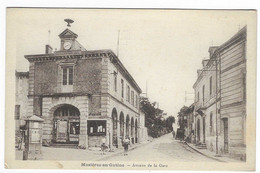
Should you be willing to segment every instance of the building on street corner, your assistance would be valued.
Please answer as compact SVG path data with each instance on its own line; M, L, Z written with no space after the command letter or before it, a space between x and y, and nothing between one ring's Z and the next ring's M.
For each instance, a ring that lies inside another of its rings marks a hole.
M204 59L202 62L203 67L197 71L197 79L193 86L195 92L194 111L194 121L188 119L188 124L193 124L195 131L195 138L194 142L198 144L200 147L204 147L221 155L230 155L231 157L238 158L242 160L246 160L246 144L245 140L246 114L246 43L247 29L246 26L231 38L220 46L209 47L209 59Z
M16 90L17 94L16 105L16 119L22 121L26 116L36 115L44 119L42 140L44 145L60 144L64 145L69 144L74 144L82 148L99 147L104 137L107 145L110 149L122 146L122 141L126 136L130 137L131 145L141 141L139 135L146 133L139 130L145 131L144 124L144 114L140 116L139 103L139 96L142 91L134 79L127 70L116 55L110 50L94 50L90 51L83 47L77 40L78 35L68 28L59 34L60 42L60 49L54 52L50 45L46 45L45 54L24 55L29 62L29 72L25 73L16 72L17 84Z

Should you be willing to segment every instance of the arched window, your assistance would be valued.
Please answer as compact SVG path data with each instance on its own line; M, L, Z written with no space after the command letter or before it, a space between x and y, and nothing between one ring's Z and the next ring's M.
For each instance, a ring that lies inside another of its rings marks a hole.
M64 105L60 107L55 110L54 114L55 118L57 116L79 116L80 114L79 110L75 107L71 105Z

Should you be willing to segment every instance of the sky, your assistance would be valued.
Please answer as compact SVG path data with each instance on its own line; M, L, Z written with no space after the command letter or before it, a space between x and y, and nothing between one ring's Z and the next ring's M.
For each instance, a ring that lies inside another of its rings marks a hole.
M23 55L36 54L43 54L45 50L45 45L49 44L54 48L60 49L60 40L58 36L61 32L67 28L64 18L69 18L75 21L69 29L79 35L77 39L87 50L110 49L116 53L119 51L119 58L123 64L133 77L145 94L147 92L150 101L159 103L158 106L170 115L176 116L180 109L184 105L189 106L194 100L194 91L192 87L196 80L197 74L197 70L202 67L201 61L209 56L208 50L210 46L219 46L229 39L243 27L248 24L250 16L250 12L243 11L213 11L207 10L203 11L191 10L101 10L80 9L74 10L69 9L65 10L61 9L19 9L13 10L11 9L7 11L7 33L9 28L15 38L13 49L16 54L16 71L28 71L29 64ZM185 103L185 92L189 93ZM119 49L117 44L119 37ZM146 82L148 90L146 92ZM50 29L50 36L48 32Z

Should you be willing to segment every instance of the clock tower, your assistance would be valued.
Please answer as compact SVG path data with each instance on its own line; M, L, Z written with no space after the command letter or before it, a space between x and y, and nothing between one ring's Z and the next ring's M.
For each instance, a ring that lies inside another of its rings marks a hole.
M75 43L78 36L78 35L71 31L72 30L67 29L63 31L59 36L61 40L61 44L60 51L66 51L75 50Z
M69 29L68 28L64 30L59 36L61 40L60 46L60 50L57 52L61 52L76 51L86 51L86 49L76 40L78 36L77 34L73 32ZM70 23L73 23L74 21L70 19L65 19L65 20L68 24L67 26L69 27L71 26Z

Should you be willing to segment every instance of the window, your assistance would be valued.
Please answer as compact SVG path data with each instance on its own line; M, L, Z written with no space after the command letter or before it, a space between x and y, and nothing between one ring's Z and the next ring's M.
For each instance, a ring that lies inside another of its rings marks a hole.
M78 122L70 122L69 127L70 127L69 132L70 130L70 134L77 135L81 134L80 133L80 123Z
M210 112L210 134L213 135L213 114L214 113Z
M202 93L203 91L202 95L203 93L202 99L204 104L205 94L205 85L203 85L202 91L203 89Z
M130 103L130 88L131 87L127 86L127 98L126 98L129 103Z
M121 79L121 96L124 97L124 81L125 80Z
M138 96L136 94L135 105L136 109L138 106Z
M131 103L134 107L134 91L131 91Z
M118 73L114 72L114 91L117 92L117 74Z
M246 73L243 73L243 100L246 101Z
M63 117L61 116L65 117L67 116L72 117L76 117L74 116L78 117L80 116L80 112L79 111L76 107L70 105L66 105L66 103L64 106L57 108L54 112L54 116L57 117Z
M73 85L73 67L71 66L64 66L63 68L62 66L63 78L63 83L62 81L63 85Z
M88 135L91 136L97 136L106 135L106 120L88 120Z
M210 97L212 94L212 75L210 78Z
M15 120L19 120L20 118L20 105L15 105Z

